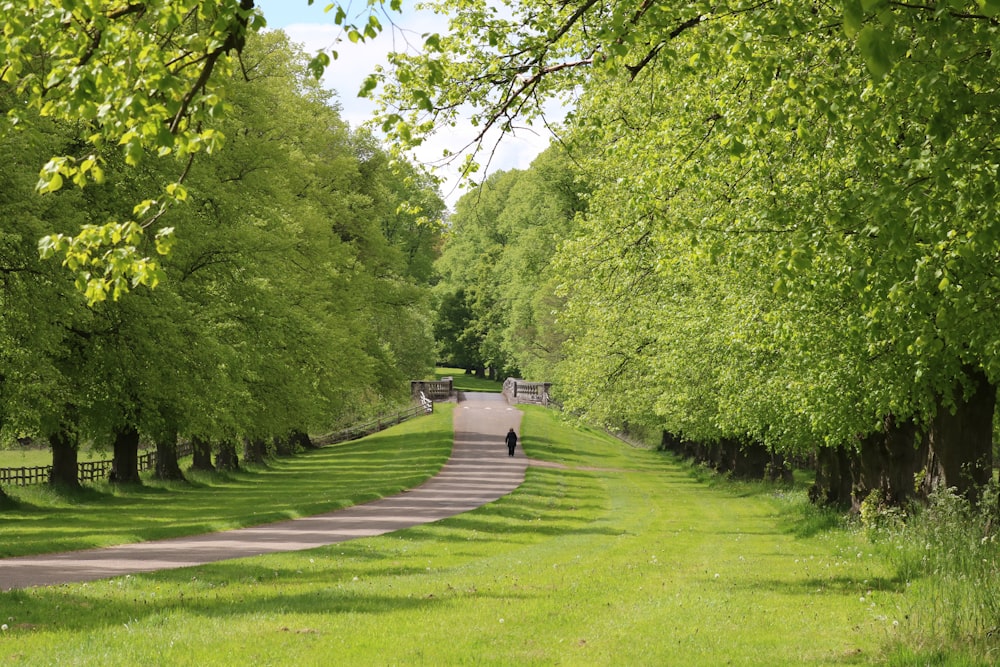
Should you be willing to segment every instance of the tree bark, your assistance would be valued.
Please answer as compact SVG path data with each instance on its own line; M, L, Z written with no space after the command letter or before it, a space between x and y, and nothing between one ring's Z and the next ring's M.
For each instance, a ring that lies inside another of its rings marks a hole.
M917 496L915 477L926 462L925 446L918 446L917 430L912 421L899 422L891 415L883 420L883 430L869 435L860 441L858 456L853 459L854 471L854 505L859 506L873 491L878 491L884 503L894 506L903 506Z
M297 429L292 431L290 437L290 441L293 445L293 447L297 447L303 450L310 450L319 448L311 439L306 431Z
M776 452L770 452L770 459L765 468L765 478L770 481L775 482L780 481L786 483L791 483L794 481L792 468L788 463L784 455Z
M281 457L286 457L294 455L296 449L296 445L291 436L284 437L276 436L273 439L273 444L275 455Z
M209 471L214 470L211 455L211 445L208 440L197 436L192 436L192 461L191 470Z
M955 488L957 493L974 503L978 502L982 488L992 479L992 430L996 399L996 385L990 383L983 370L970 368L966 370L967 383L953 388L954 405L949 407L943 397L939 400L936 414L932 420L927 434L928 458L927 474L924 479L924 490L928 492L940 488Z
M250 439L244 439L243 455L244 463L263 464L266 462L267 454L267 448L266 441L262 438L256 438Z
M658 449L661 451L668 451L680 454L684 451L684 445L681 439L675 434L664 429L661 433L661 442Z
M772 463L772 455L765 445L759 442L737 443L732 455L733 461L731 474L734 478L746 480L762 480L769 476L769 469Z
M54 486L76 489L80 488L78 464L78 439L74 427L66 421L61 421L59 428L48 437L52 454L52 465L49 480L49 485Z
M108 481L115 484L141 484L138 469L138 457L139 433L135 427L128 425L118 429L115 435L114 446L114 453L112 467Z
M163 432L156 437L156 455L155 478L162 480L170 480L181 481L185 479L178 462L177 449L178 434L176 428L165 428Z
M852 494L853 480L851 472L851 455L845 448L822 446L817 450L816 461L816 477L814 485L809 489L809 497L814 503L846 508L852 506Z
M215 459L215 469L221 471L234 471L239 469L239 461L236 449L236 445L231 441L226 440L220 443Z

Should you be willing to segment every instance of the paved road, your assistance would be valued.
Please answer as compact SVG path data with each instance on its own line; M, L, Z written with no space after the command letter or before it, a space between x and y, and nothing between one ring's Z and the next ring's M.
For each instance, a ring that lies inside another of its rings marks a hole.
M523 482L528 461L519 446L515 458L508 457L503 437L511 426L520 434L521 412L508 405L501 394L470 394L454 410L455 441L451 457L439 474L420 486L398 495L326 514L219 533L117 546L109 548L18 558L0 559L0 590L6 590L92 580L134 573L184 567L275 552L303 550L357 538L373 536L431 522L476 508L508 494Z

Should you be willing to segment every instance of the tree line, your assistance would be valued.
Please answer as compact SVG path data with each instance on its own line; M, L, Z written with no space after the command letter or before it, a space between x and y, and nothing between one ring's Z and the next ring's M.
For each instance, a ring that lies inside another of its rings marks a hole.
M720 470L781 475L788 457L816 464L815 500L856 506L871 495L897 505L947 487L974 500L993 476L993 428L997 385L1000 230L997 206L1000 21L995 1L896 3L880 0L825 3L740 2L514 4L511 16L492 16L476 3L436 2L454 16L450 33L430 41L421 54L403 54L371 85L381 87L386 120L412 123L429 113L447 121L459 98L476 106L481 122L514 132L519 122L542 122L546 100L569 95L572 110L553 147L526 171L492 175L458 204L442 259L444 283L437 288L443 336L476 363L555 382L566 406L604 424L656 432L663 445L710 462ZM532 29L504 30L520 18Z
M24 58L20 81L0 81L0 111L19 122L5 124L0 133L0 324L0 437L7 446L27 437L51 443L54 484L76 485L77 453L82 443L108 444L114 455L113 481L138 482L136 460L140 439L156 444L159 478L181 478L175 448L180 437L194 443L195 467L233 466L238 454L258 461L268 454L308 444L308 434L322 433L407 397L409 379L426 375L435 361L428 289L444 206L430 177L413 165L392 160L374 136L341 120L336 100L309 71L309 58L279 31L245 35L237 67L215 70L212 91L222 105L217 116L196 119L199 136L218 136L225 149L199 152L194 161L166 149L131 160L126 141L95 140L95 122L84 115L75 119L26 104L27 94L18 85L28 76L45 80L52 64L43 50ZM101 236L108 255L62 252L63 263L40 258L39 239L70 238L82 229ZM54 155L89 164L87 187L39 185L39 168ZM169 233L153 235L105 220L127 220L140 208L156 209L156 225ZM117 294L104 269L108 263L127 265L114 275L127 277L129 294ZM169 182L178 201L166 208L145 200ZM190 20L177 30L197 31L197 21Z

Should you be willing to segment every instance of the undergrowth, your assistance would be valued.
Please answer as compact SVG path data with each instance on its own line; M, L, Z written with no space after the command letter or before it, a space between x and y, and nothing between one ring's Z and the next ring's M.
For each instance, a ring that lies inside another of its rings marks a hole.
M914 659L921 664L994 664L1000 657L1000 543L997 538L998 489L995 483L985 489L978 504L974 505L951 488L934 491L926 504L902 510L882 506L877 496L871 497L862 505L861 522L869 538L895 567L899 577L912 588L911 605L903 614L904 622L893 664L913 664Z

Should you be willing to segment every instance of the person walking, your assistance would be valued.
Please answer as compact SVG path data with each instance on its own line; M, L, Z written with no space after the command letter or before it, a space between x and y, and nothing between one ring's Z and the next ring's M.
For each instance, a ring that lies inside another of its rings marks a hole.
M515 455L515 449L517 442L517 435L512 427L507 434L505 439L508 449L510 458Z

